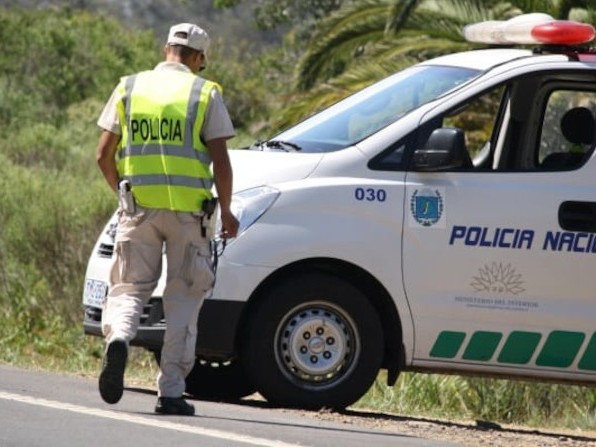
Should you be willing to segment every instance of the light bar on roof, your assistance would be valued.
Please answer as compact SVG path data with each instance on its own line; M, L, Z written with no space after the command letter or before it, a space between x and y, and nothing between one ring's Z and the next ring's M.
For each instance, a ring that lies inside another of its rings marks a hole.
M574 45L586 43L592 41L596 35L596 31L594 27L588 24L570 21L558 20L536 26L531 31L532 36L539 42L547 44Z
M592 25L566 20L555 20L552 16L542 13L532 13L518 16L506 21L487 21L466 26L463 31L464 36L468 42L502 45L525 44L578 45L592 41L596 36L596 31Z

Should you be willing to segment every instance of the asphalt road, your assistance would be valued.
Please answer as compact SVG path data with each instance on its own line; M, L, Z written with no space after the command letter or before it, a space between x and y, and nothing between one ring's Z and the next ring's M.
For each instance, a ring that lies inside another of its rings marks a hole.
M127 388L121 401L115 405L104 404L98 393L96 380L78 377L30 371L0 365L0 447L69 446L101 447L160 446L242 447L249 446L292 447L302 446L323 447L387 447L433 447L455 445L382 430L364 428L342 423L324 421L308 417L308 413L304 414L271 408L257 401L250 401L234 404L194 401L198 416L192 417L164 416L152 413L156 398L155 390Z

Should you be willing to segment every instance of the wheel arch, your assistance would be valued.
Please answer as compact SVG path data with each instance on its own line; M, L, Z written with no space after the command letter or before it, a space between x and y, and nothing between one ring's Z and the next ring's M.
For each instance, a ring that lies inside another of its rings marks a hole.
M329 258L311 258L289 264L277 270L264 280L254 291L249 298L240 323L237 341L237 347L241 344L253 308L267 289L289 277L307 273L322 273L331 274L349 283L360 290L363 294L369 298L381 321L385 347L382 367L387 370L387 384L390 386L394 384L405 362L403 345L402 328L400 317L394 302L385 287L371 274L357 265L341 260Z

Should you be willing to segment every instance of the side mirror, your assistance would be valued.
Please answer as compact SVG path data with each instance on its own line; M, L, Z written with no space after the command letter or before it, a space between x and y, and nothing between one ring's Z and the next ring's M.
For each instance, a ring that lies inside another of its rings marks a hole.
M414 152L411 166L411 170L427 172L440 171L456 169L471 169L473 166L468 152L466 147L464 133L462 129L456 128L438 128L433 131L426 142L425 147Z

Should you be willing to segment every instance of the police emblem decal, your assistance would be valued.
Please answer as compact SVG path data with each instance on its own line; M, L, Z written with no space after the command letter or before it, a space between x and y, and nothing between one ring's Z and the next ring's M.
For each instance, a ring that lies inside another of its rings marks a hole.
M426 188L424 189L415 189L412 194L410 200L410 205L411 215L417 224L427 227L431 227L439 222L443 216L444 212L444 207L443 196L438 189L431 190L431 189Z

